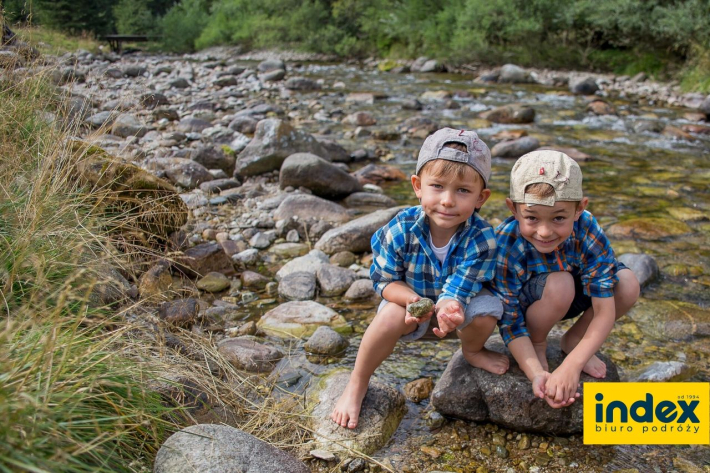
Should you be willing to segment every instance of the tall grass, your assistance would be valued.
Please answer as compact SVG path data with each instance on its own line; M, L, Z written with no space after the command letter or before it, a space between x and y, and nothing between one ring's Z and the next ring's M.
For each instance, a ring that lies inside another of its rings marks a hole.
M61 98L43 77L6 74L0 83L0 290L0 437L0 471L137 471L150 460L171 427L163 415L166 410L159 396L146 388L149 370L115 351L125 327L111 330L108 308L92 306L89 301L96 283L97 265L112 258L102 216L96 212L95 197L84 194L76 178L76 168L82 158L73 152L68 140L71 130L61 124Z
M78 130L63 110L68 109L60 93L43 76L11 73L0 76L0 420L0 472L30 471L34 472L149 471L155 454L168 434L186 425L201 422L226 422L281 448L297 449L310 435L303 427L306 407L301 399L287 393L277 395L273 380L242 374L221 357L209 338L165 327L153 314L152 308L142 303L116 307L97 304L95 294L105 265L131 267L127 257L141 251L138 238L126 245L126 234L165 234L184 222L183 204L166 183L120 163L105 161L111 157L73 139ZM157 251L155 246L144 249L149 259Z

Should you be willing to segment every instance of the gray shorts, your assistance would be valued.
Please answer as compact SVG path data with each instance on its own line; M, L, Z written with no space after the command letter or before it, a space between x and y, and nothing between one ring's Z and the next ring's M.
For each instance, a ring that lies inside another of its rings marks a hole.
M464 328L473 321L475 317L492 316L499 320L501 319L503 312L503 307L499 299L486 289L482 289L476 296L472 297L464 312L464 322L456 330L460 330ZM411 341L423 338L428 338L439 339L433 333L433 328L438 326L435 314L432 318L419 324L417 328L414 332L404 335L399 339L405 341ZM389 301L383 299L378 307L378 314ZM444 338L457 338L455 331L449 334Z
M524 315L529 307L533 303L541 299L546 283L547 277L552 273L542 273L534 276L523 285L518 299ZM575 295L568 311L562 320L574 318L580 315L593 305L591 297L584 294L580 276L573 276L575 289ZM623 269L628 269L622 262L617 262L617 272Z

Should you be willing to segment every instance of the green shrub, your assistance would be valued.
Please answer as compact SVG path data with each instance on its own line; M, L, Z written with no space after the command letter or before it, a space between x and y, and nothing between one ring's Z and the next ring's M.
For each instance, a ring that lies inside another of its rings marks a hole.
M207 6L204 0L182 0L171 8L163 18L160 23L160 28L162 36L162 45L165 50L175 52L190 52L196 50L196 41L200 36L208 21L208 17Z
M121 34L146 34L151 33L155 28L155 20L144 0L120 0L113 8L113 13L117 32Z

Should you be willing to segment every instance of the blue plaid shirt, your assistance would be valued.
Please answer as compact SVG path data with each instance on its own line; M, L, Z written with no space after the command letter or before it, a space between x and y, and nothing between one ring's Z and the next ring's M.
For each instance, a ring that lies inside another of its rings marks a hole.
M506 345L515 338L522 336L529 336L518 299L521 289L529 279L538 274L560 271L567 271L581 279L584 295L601 298L612 297L615 285L618 281L616 274L618 264L612 248L601 227L590 212L584 211L574 225L572 235L551 253L541 253L529 242L520 235L518 222L511 216L496 228L498 250L497 255L496 276L492 283L492 289L500 298L504 308L504 313L499 323L499 331Z
M369 272L376 292L381 295L385 287L391 282L403 281L419 295L436 301L446 298L457 299L465 309L471 298L481 290L483 282L490 281L495 273L495 233L492 227L476 213L463 223L453 238L443 266L434 254L429 243L429 223L420 205L401 211L386 225L378 230L372 237L373 262Z

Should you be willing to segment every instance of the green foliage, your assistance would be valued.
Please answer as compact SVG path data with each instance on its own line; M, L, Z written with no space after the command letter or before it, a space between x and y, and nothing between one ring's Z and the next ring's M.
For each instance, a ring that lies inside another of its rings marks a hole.
M113 0L34 0L32 4L34 14L40 23L51 28L75 35L83 34L88 32L98 36L111 33L114 27L114 21L112 13Z
M113 8L113 14L115 19L116 29L119 34L147 34L152 32L155 27L155 20L148 7L147 3L143 0L120 0Z
M202 32L208 21L207 2L204 0L183 0L179 3L174 5L161 20L160 24L160 28L162 35L162 45L165 50L175 52L187 52L194 51L196 47L195 42Z

